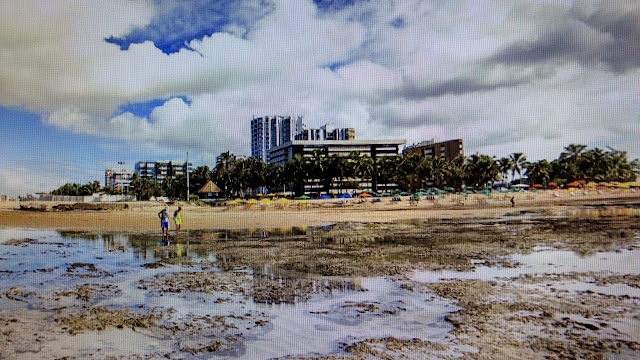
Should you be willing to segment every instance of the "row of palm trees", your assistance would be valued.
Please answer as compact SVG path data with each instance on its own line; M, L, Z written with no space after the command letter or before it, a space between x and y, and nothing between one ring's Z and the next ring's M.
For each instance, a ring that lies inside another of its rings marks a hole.
M229 152L222 154L216 167L200 166L190 173L189 194L195 194L209 179L221 188L223 197L245 197L251 193L264 193L276 191L292 191L299 195L303 194L305 183L319 193L355 191L364 185L376 191L393 188L411 192L428 186L451 187L460 190L462 186L479 188L501 182L507 185L513 181L544 185L551 182L561 185L578 180L595 181L636 181L638 170L638 160L628 161L626 153L612 149L604 150L599 148L589 149L584 145L571 144L567 146L557 159L528 162L524 153L514 153L499 159L487 155L477 154L469 156L460 155L450 160L443 157L430 158L419 153L372 158L364 154L353 152L347 156L327 155L321 151L317 151L306 157L298 154L284 165L267 164L256 158L239 159ZM164 179L161 183L135 175L128 192L142 200L155 196L165 196L171 198L183 198L186 194L186 175ZM53 192L61 194L84 185L67 184Z
M477 154L469 156L460 155L450 160L443 157L432 158L418 153L374 158L355 151L347 156L330 155L318 150L308 156L297 155L284 165L267 164L255 158L237 159L229 152L222 154L219 164L212 170L205 166L197 168L192 174L190 192L194 193L209 180L214 181L221 189L225 197L245 197L249 191L264 193L278 189L292 191L299 195L303 193L305 183L319 193L355 191L365 184L375 191L393 188L411 192L428 186L451 187L460 190L462 186L480 188L500 181L507 185L514 181L547 185L550 181L560 185L578 180L597 181L635 181L638 173L638 159L628 162L626 153L612 149L606 151L600 148L588 149L583 145L570 144L554 161L544 160L529 162L523 153L514 153L499 159L487 155ZM184 194L185 187L177 194ZM178 177L177 182L183 182Z

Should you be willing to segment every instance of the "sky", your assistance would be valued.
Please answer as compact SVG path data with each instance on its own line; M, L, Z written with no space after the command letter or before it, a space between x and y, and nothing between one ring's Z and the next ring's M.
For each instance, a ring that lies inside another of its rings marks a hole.
M571 143L627 151L630 159L639 157L640 65L640 5L638 1L455 1L263 0L43 1L0 1L0 193L12 196L52 190L68 182L104 181L104 171L121 163L132 172L136 161L189 159L196 165L215 166L215 157L224 151L250 156L250 121L254 116L279 115L303 116L308 128L328 124L356 129L356 139L406 139L408 144L433 139L442 141L461 137L466 155L478 153L499 157L521 151L530 160L555 159Z

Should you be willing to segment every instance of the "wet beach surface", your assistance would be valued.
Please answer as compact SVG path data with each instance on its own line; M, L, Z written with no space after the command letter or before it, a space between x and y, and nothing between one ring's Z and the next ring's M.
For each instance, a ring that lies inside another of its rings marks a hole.
M640 354L640 218L602 209L551 217L546 214L516 214L496 219L426 220L385 223L340 223L324 227L261 229L234 231L189 231L164 243L158 233L103 233L0 228L0 358L216 358L462 358L637 358Z

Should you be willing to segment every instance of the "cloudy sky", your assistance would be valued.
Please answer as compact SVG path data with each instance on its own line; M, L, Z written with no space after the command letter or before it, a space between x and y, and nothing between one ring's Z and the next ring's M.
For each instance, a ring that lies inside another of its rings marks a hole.
M477 152L501 157L518 150L531 160L556 158L566 144L577 143L628 151L630 159L638 157L639 128L640 5L637 1L449 1L267 0L43 1L0 1L0 193L12 195L51 190L67 182L104 181L104 170L122 160L131 171L138 160L184 159L187 151L195 164L215 165L215 156L228 150L241 155L250 155L249 122L254 115L302 115L311 128L327 123L342 127L355 127L357 139L406 139L409 144L420 140L463 138L467 155Z

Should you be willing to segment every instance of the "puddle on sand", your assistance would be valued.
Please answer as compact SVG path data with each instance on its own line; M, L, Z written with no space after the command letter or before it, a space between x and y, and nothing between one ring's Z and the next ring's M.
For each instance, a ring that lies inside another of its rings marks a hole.
M51 357L96 355L105 356L160 355L169 354L174 357L191 358L215 356L257 358L341 353L340 344L366 339L390 336L405 339L418 338L435 342L443 341L452 327L443 317L457 309L448 300L426 299L424 295L400 288L400 283L387 278L330 278L301 274L299 279L292 280L268 267L224 272L215 267L215 254L194 254L185 243L164 246L157 237L137 235L119 235L87 236L83 234L36 230L0 229L0 293L5 294L16 286L22 292L18 296L0 297L0 325L13 316L23 325L38 319L46 329L46 334L31 343L24 339L21 345L12 344L13 355L31 351ZM158 322L166 328L125 328L108 327L103 330L80 329L75 336L66 332L53 320L67 314L77 314L87 309L83 307L126 310L136 314L162 314ZM141 282L187 275L192 273L212 275L214 280L239 276L238 288L228 286L218 291L159 291L155 288L141 286ZM262 285L266 279L276 286L287 287L294 283L315 288L305 302L298 299L278 304L269 304L255 301L254 288ZM154 264L158 258L185 256L198 260L191 264L146 268L143 264ZM88 301L64 293L86 285L92 292ZM212 345L218 338L226 343L219 349ZM218 349L208 352L207 347Z
M449 279L474 280L482 280L487 281L502 278L514 278L524 275L537 275L575 273L600 273L616 275L636 275L640 273L640 248L636 247L614 251L598 252L591 255L582 256L572 251L554 249L554 248L538 246L534 248L531 254L516 254L505 257L506 262L516 265L512 267L490 266L478 265L474 271L465 272L451 271L414 271L412 279L419 282L429 283Z

